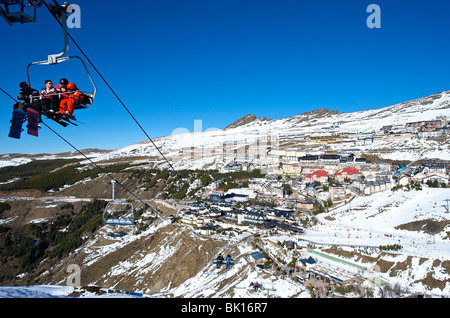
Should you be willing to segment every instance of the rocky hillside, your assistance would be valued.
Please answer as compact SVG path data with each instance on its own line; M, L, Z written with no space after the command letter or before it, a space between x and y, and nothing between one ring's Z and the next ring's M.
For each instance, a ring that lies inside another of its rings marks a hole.
M181 205L174 205L173 201L152 200L149 191L143 191L145 185L154 184L135 170L127 168L112 175L141 196L150 195L145 201L150 207L144 209L137 204L139 224L134 228L106 226L102 219L102 212L110 193L110 181L104 174L78 182L59 191L45 193L34 190L8 192L9 198L1 203L0 218L0 285L65 285L71 282L73 266L79 269L81 290L75 290L73 295L80 296L88 290L106 293L110 290L125 290L155 297L264 297L268 295L282 297L316 297L328 295L326 291L319 288L311 290L294 276L287 275L286 267L295 259L312 257L321 264L321 270L330 270L350 277L357 274L367 279L381 279L381 286L361 285L361 281L354 281L354 288L368 289L375 298L390 292L392 297L426 291L435 295L448 295L450 286L450 269L447 254L450 232L450 223L444 200L448 188L429 188L425 186L422 190L408 190L386 191L370 196L356 197L347 204L338 205L330 212L317 215L302 235L289 235L280 230L266 236L255 235L245 239L220 234L204 237L191 225L167 222L168 216L176 214ZM227 271L207 262L220 251L232 255L236 264ZM258 268L250 253L262 250L271 255L272 261L266 269ZM247 287L254 281L264 282L268 289L255 294ZM298 244L295 251L287 250L283 242L293 240ZM355 297L355 289L341 290L347 297ZM202 178L200 174L181 174L187 179ZM154 183L157 188L165 184ZM125 194L117 190L117 196Z

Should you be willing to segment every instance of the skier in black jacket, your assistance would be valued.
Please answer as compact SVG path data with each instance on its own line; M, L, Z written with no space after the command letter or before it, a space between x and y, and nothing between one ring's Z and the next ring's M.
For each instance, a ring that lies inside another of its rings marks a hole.
M37 90L30 87L28 85L26 82L21 82L19 85L21 89L17 98L19 100L24 102L19 102L15 104L14 103L13 109L20 109L26 112L26 108L31 105L32 106L38 110L40 110L40 102L38 98L39 97L39 93ZM36 98L31 98L34 97Z

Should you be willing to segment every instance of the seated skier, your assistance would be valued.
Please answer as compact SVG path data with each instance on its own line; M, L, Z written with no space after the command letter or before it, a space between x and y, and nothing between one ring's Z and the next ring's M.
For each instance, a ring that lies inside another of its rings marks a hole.
M59 98L57 90L53 87L53 84L51 80L45 80L45 89L40 92L40 102L42 110L47 116L51 116L55 113L59 111Z
M222 255L220 254L219 254L216 261L217 261L217 263L216 267L219 268L220 268L221 265L224 259Z
M59 94L61 91L65 91L66 89L67 84L69 83L67 79L65 78L61 78L59 83L61 84L56 86L55 85L55 89Z
M229 254L225 257L226 265L226 269L228 269L230 265L232 260L230 255Z
M66 89L62 89L60 99L61 97L59 113L66 116L70 118L74 118L73 113L74 113L75 105L83 102L84 98L83 94L77 87L74 83L67 83Z
M21 90L18 95L17 99L23 102L18 102L13 105L13 109L20 109L26 112L26 110L28 106L32 106L38 110L40 110L40 105L39 100L35 99L35 101L33 97L37 97L39 96L39 92L37 90L30 87L28 85L26 82L21 82L19 85L21 89Z

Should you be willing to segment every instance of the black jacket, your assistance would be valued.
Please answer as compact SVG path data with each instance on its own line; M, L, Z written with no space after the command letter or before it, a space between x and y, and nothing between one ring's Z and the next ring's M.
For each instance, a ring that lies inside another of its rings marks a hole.
M19 100L21 100L29 103L30 101L30 96L39 96L39 92L35 89L29 87L25 89L22 89L17 98Z

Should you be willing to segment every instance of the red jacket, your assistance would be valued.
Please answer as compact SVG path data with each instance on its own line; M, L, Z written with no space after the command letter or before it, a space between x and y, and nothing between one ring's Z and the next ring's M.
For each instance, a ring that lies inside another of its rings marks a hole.
M66 87L64 92L61 90L61 86L55 86L55 88L60 95L60 98L61 100L69 98L73 100L75 103L80 102L80 103L84 101L83 93L78 89L77 88L75 92L68 92Z
M69 97L70 98L74 100L74 102L81 102L79 103L83 102L84 99L83 94L80 90L77 89L74 93L70 94Z
M83 94L80 90L77 89L75 92L66 92L68 93L63 92L60 96L61 100L65 99L69 99L73 100L74 103L81 102L79 103L83 102L84 99Z
M45 88L44 90L40 92L41 98L49 98L53 95L54 95L58 93L56 89L54 88L53 88L48 91Z

